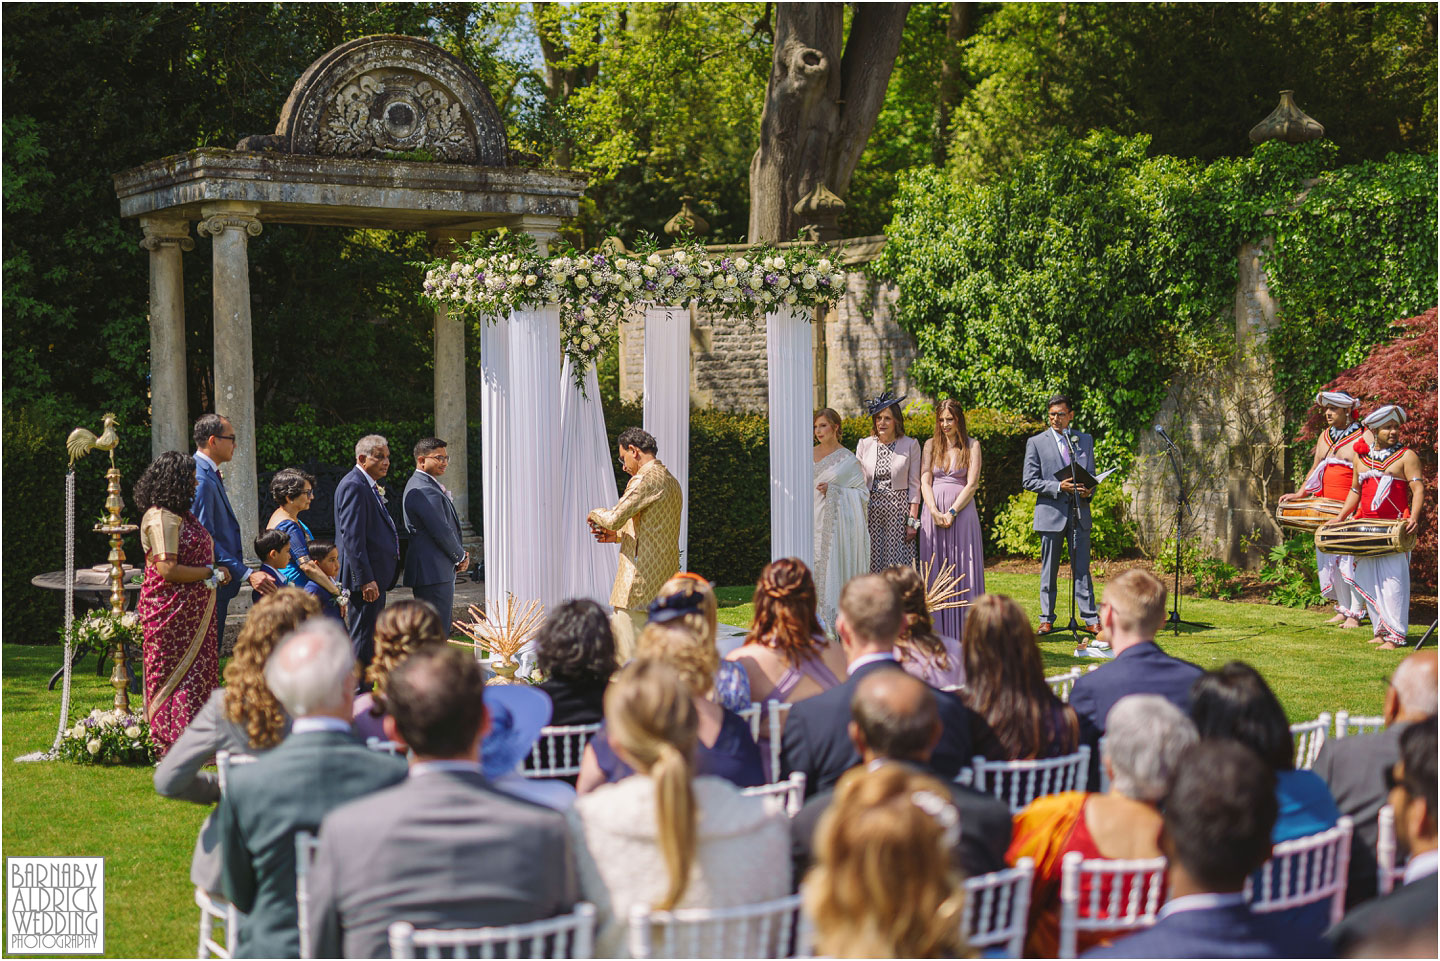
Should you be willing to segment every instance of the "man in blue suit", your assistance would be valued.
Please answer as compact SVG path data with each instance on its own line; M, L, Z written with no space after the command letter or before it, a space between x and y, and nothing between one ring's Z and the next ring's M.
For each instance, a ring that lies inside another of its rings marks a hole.
M351 591L347 623L356 660L367 667L373 658L375 621L386 602L386 593L395 583L399 570L399 541L395 524L386 506L385 493L379 482L388 473L390 454L387 440L381 435L366 435L355 445L356 467L340 480L335 495L336 546L339 555L342 586Z
M197 483L191 511L210 534L214 543L215 562L229 571L229 579L216 590L217 642L222 644L229 603L239 592L242 583L247 577L255 593L265 594L277 589L278 584L261 572L249 572L244 561L240 527L224 487L220 466L232 459L236 445L235 429L227 418L211 412L201 416L195 423L191 434L196 447L194 456Z
M1190 712L1190 688L1204 672L1199 666L1166 654L1153 640L1166 619L1167 590L1163 583L1145 570L1131 569L1108 580L1099 613L1102 635L1113 645L1115 660L1075 680L1069 702L1079 718L1082 742L1091 746L1091 786L1100 784L1099 741L1105 732L1105 721L1111 708L1123 697L1134 694L1155 694L1166 698L1187 716Z
M402 501L404 523L410 538L404 566L404 583L413 589L414 596L433 604L448 628L452 618L456 574L468 569L469 557L463 546L459 519L450 493L438 479L446 472L449 460L446 442L431 436L418 442L413 449L417 467L407 482Z
M1074 463L1094 474L1093 438L1089 434L1074 432L1068 428L1074 416L1073 406L1065 394L1053 395L1047 405L1048 429L1028 439L1022 477L1023 489L1038 494L1032 524L1042 541L1041 621L1038 634L1050 634L1055 620L1056 586L1062 547L1069 536L1075 595L1084 632L1096 634L1098 620L1090 571L1091 489L1077 485L1069 478L1055 480L1056 473ZM1099 645L1091 647L1082 641L1075 656L1107 656Z
M1275 916L1251 913L1244 893L1245 880L1271 856L1271 834L1278 810L1274 773L1260 757L1235 741L1201 741L1185 752L1164 807L1158 846L1167 858L1168 899L1154 926L1084 954L1088 958L1319 958L1333 956L1330 947L1316 936L1300 936L1276 923Z

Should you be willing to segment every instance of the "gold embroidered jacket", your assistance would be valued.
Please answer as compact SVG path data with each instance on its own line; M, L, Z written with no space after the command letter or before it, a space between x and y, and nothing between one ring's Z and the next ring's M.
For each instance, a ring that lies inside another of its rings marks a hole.
M603 528L620 533L620 558L610 603L616 608L643 609L654 599L660 588L679 568L678 542L684 497L678 483L658 459L645 465L630 479L620 500L612 509L592 509L587 518Z

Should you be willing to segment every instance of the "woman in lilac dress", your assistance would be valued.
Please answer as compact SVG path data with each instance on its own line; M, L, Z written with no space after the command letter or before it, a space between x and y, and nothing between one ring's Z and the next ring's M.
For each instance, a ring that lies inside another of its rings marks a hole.
M966 607L984 594L984 570L983 539L974 498L983 462L978 441L968 435L964 411L957 401L948 398L937 403L935 433L923 448L920 485L924 505L919 536L919 564L929 564L931 581L947 563L953 565L959 599L967 605L937 611L934 618L937 634L954 638L963 637Z

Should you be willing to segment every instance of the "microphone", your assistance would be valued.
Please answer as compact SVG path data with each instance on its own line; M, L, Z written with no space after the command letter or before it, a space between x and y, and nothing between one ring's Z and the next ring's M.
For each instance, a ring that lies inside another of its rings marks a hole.
M1165 429L1162 425L1155 425L1154 429L1165 441L1169 446L1174 447L1175 445L1173 441L1169 436Z

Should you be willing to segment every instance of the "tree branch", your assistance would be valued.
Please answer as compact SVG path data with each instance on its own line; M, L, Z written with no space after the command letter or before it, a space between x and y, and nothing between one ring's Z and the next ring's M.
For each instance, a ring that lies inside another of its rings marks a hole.
M855 5L852 22L841 65L841 100L843 107L825 175L827 186L839 196L844 197L858 161L866 146L883 103L899 47L909 3L864 3Z

